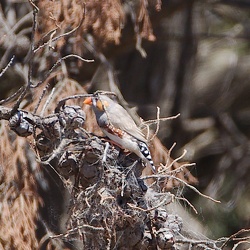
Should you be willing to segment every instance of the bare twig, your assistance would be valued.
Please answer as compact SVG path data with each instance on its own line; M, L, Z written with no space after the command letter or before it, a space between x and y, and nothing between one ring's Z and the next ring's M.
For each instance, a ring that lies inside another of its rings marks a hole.
M237 243L233 246L232 250L235 250L238 246L242 244L246 244L250 245L250 241L243 240ZM248 247L248 249L249 249L249 248Z
M150 125L155 124L156 124L156 129L152 136L151 137L149 141L149 142L153 141L156 136L157 136L160 126L160 121L162 121L171 120L176 118L181 115L179 114L178 114L175 116L164 118L160 118L160 109L161 108L157 107L157 118L153 120L144 121L143 120L139 126L140 127L146 127L147 131L146 135L147 140L148 140L150 133Z
M12 109L12 114L16 113L17 109L19 108L20 104L30 88L31 85L32 69L34 57L34 46L35 42L34 39L37 26L37 16L39 9L33 2L32 0L29 0L30 3L33 7L33 21L31 37L30 55L28 75L28 80L26 86L23 90L23 91L20 95L17 101L14 105Z
M173 178L184 184L184 185L188 187L194 191L201 196L210 200L216 203L221 203L221 201L213 199L213 198L202 193L197 189L193 186L189 184L183 180L175 176L169 176L169 178Z
M115 97L113 96L117 97L116 93L115 93L111 91L108 91L98 90L92 95L100 95L98 94L105 95L109 95Z
M51 36L51 34L55 32L58 28L58 27L55 28L49 31L44 35L43 35L42 39L41 37L40 39L37 43L37 48L33 51L35 51L35 53L40 49L44 47L46 45L50 43L48 41L45 45L45 43L41 45L40 44L42 41L43 40L48 36L52 37Z
M171 165L166 165L165 163L165 166L164 166L162 171L159 171L159 174L164 173L169 169L171 169L171 168L174 164L180 160L186 155L187 152L184 148L183 153L183 154L177 158L173 160L170 164Z
M134 205L130 203L127 203L128 206L139 211L146 212L147 212L147 209L144 209L140 207Z
M55 69L58 65L62 63L62 61L72 57L74 57L80 60L88 63L93 62L95 61L91 59L85 59L78 55L72 54L65 56L57 60L55 63L47 73L46 73L44 78L35 85L30 86L33 88L36 88L37 87L43 83L44 83L44 82Z
M77 27L76 27L70 31L62 34L56 37L52 38L56 31L56 29L55 29L51 31L53 33L51 33L49 41L44 43L34 50L34 54L35 53L39 50L46 46L47 45L49 45L50 48L53 48L52 43L53 42L54 42L66 36L68 36L72 34L76 31L77 31L80 26L82 25L84 18L83 16L80 22Z
M156 121L157 119L156 125L156 129L153 135L150 140L151 141L155 138L158 133L159 129L160 121L160 109L161 108L157 107L157 117Z
M102 160L102 163L106 163L107 158L107 154L109 147L109 143L107 142L105 142L105 147Z
M142 48L141 44L142 42L142 38L140 34L139 25L136 19L136 14L134 8L133 8L129 5L128 4L129 10L129 12L131 16L132 21L134 25L134 31L136 35L136 48L139 52L143 58L146 58L147 54L146 51Z
M42 100L46 93L50 85L48 83L43 90L41 96L39 98L38 102L35 107L33 112L34 112L35 115L40 105Z
M55 235L50 236L51 239L63 237L65 238L74 233L80 229L88 229L96 231L102 231L106 230L102 227L96 227L88 225L82 225L80 226L79 226L75 228L73 228L67 231L67 233L66 233Z
M240 230L234 234L229 237L223 244L221 247L222 250L231 240L236 240L238 239L234 237L236 237L240 234L250 232L250 229L242 229Z
M63 139L58 146L53 152L53 154L51 154L51 156L46 160L45 161L41 160L41 161L39 160L38 162L44 165L50 164L48 165L50 165L51 160L52 160L64 150L67 145L70 145L68 144L72 141L69 139Z
M201 196L210 200L217 203L222 203L219 201L214 199L209 196L206 195L202 193L197 189L193 186L189 184L183 180L175 176L169 175L162 175L159 174L155 175L145 176L141 177L141 179L146 180L146 179L155 178L159 179L162 178L171 178L175 179L191 189L197 193Z
M145 125L149 125L149 126L153 124L157 124L159 121L163 121L172 120L178 118L180 115L180 113L178 114L177 115L165 118L159 118L151 120L145 121L142 122L141 126Z
M183 163L185 164L180 163L178 167L174 169L169 171L168 173L169 175L173 175L173 174L182 172L182 171L188 167L191 167L196 165L196 163ZM164 173L167 171L162 171L164 170L157 172L159 173Z
M34 11L35 9L38 13L39 9L32 0L28 0L34 9Z
M0 77L4 76L3 75L12 64L15 58L15 55L13 55L9 62L6 66L7 67L3 68L0 74Z
M177 196L174 196L174 198L178 200L182 200L186 202L193 210L197 215L198 213L198 212L195 207L190 203L192 202L189 202L186 198Z
M43 116L46 109L50 102L53 97L55 90L55 88L53 88L51 92L44 105L41 111L40 116Z
M50 49L54 50L55 48L52 44L52 40L54 35L56 34L56 30L55 30L50 34L49 45L49 49Z
M165 164L165 166L168 166L169 162L171 158L170 158L172 151L176 145L176 142L174 142L170 149L169 148L167 160Z
M56 109L56 111L60 109L60 107L62 107L65 103L67 100L78 99L84 98L92 96L92 94L79 94L77 95L69 96L60 100L57 104L56 107L55 111Z
M0 105L6 103L10 101L16 97L23 91L24 87L23 86L20 88L14 93L10 96L5 99L4 99L0 101Z
M58 60L60 62L63 60L65 60L71 57L74 57L84 62L90 63L95 61L92 59L85 59L78 55L72 54L68 54L70 55L65 56Z

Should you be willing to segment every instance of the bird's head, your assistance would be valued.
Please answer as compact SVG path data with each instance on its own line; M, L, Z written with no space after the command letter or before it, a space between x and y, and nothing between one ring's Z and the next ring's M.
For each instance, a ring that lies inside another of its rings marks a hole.
M85 99L83 103L85 104L92 105L94 109L95 109L100 112L100 111L102 112L106 110L109 106L110 105L109 98L105 96L99 97L101 96L91 96L93 97L89 97Z

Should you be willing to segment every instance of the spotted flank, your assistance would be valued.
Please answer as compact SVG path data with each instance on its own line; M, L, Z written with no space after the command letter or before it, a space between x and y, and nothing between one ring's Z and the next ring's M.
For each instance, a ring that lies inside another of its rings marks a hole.
M110 124L105 127L109 133L116 135L121 138L124 136L125 132L117 128L116 128L111 124Z
M143 155L149 162L154 173L156 173L156 169L153 162L148 146L143 142L139 141L138 144L139 147L141 152Z

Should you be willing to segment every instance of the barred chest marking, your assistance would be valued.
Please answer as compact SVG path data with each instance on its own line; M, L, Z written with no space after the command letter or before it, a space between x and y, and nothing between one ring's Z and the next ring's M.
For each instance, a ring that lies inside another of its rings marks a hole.
M111 124L109 124L106 128L108 133L114 134L115 135L121 138L124 136L125 136L126 133L123 131L117 128L116 128Z

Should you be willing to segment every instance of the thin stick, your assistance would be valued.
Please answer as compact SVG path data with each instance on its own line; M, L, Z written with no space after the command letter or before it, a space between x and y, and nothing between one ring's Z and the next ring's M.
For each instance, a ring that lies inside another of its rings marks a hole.
M48 45L52 48L51 44L56 41L63 37L67 36L73 33L82 25L84 18L83 16L80 22L77 27L76 27L70 31L62 34L56 37L52 38L52 36L55 34L53 33L57 30L53 30L52 33L53 34L49 40L50 41L46 42L38 47L38 48L35 49L34 52L35 53L39 50L47 45Z
M28 0L33 7L38 13L39 9L34 3L32 0Z
M157 116L156 129L153 135L150 140L151 141L155 138L158 133L159 129L160 121L160 109L161 108L157 107Z
M43 91L40 97L39 98L38 102L34 109L33 113L36 114L37 111L40 105L42 100L45 95L48 88L49 88L50 84L47 84L43 90Z
M170 158L172 151L176 145L176 143L175 141L169 150L168 153L168 157L166 162L165 165L166 166L169 164Z
M31 44L30 49L31 57L29 63L28 78L26 87L23 90L18 99L14 105L11 112L13 114L16 112L20 105L28 90L30 89L31 83L32 70L34 55L34 46L35 42L34 40L37 24L37 16L39 9L33 2L32 0L29 0L30 4L33 6L33 21L31 37Z
M172 120L178 118L180 115L180 113L174 116L163 118L156 119L145 121L140 125L149 125L154 124L158 122L159 119L159 121L163 121Z
M45 111L51 100L53 96L55 91L55 87L54 87L51 92L44 105L40 114L41 118L43 116Z
M50 35L49 44L49 48L53 50L56 48L52 46L52 41L53 37L56 33L56 30L54 30Z
M193 186L189 184L181 179L175 176L170 176L170 178L173 178L184 184L184 185L188 187L197 193L201 196L210 200L217 203L221 203L221 201L213 199L213 198L202 193L197 189Z
M241 244L245 243L250 245L250 241L241 241L237 243L236 243L232 249L233 250L234 250ZM249 247L248 249L250 249Z
M15 59L15 55L13 55L9 62L5 67L6 68L3 68L0 74L0 77L4 76L3 75L12 64L14 59Z
M5 99L4 99L0 101L0 105L8 102L17 96L23 91L24 87L23 86L21 87L14 93L10 96Z
M105 142L105 147L102 160L102 163L106 163L107 158L107 154L109 147L109 143L107 142Z
M179 200L183 200L193 209L196 214L198 214L198 212L195 208L186 198L182 197L175 196L174 198Z
M60 100L57 104L55 110L55 112L59 112L57 111L64 105L67 100L76 99L84 98L89 97L93 96L91 95L93 94L81 94L77 95L69 96Z
M165 172L169 169L177 162L185 156L187 152L188 151L184 149L183 154L177 158L173 160L169 166L165 165L164 167L166 167L161 171L158 173L160 174Z
M82 61L90 63L90 62L94 62L94 60L90 59L85 59L78 55L72 54L68 54L70 55L67 55L57 60L53 66L51 68L46 74L43 80L40 81L35 85L30 86L33 88L37 87L42 84L55 69L61 62L62 64L62 61L67 59L71 57L74 57Z
M64 233L52 236L49 236L51 239L63 237L67 237L71 234L80 229L86 228L89 229L96 231L104 231L104 228L102 227L96 227L84 224L84 225L79 226L75 228L70 229L67 233L63 234Z
M156 174L158 175L153 175L141 177L142 180L146 179L155 178L172 178L177 180L194 191L195 192L199 194L199 195L212 201L217 203L221 203L221 201L213 199L213 198L202 193L194 187L183 180L175 176L168 175L164 175Z
M250 232L250 229L242 229L240 230L234 234L230 236L227 240L228 241L225 241L221 247L221 249L225 247L229 241L233 239L238 235L242 233Z
M182 165L180 164L181 165L177 168L175 168L175 169L168 172L169 175L173 175L175 173L180 173L180 172L184 170L182 169L189 167L194 166L197 164L195 163L186 163ZM166 171L162 171L160 173L164 172Z

